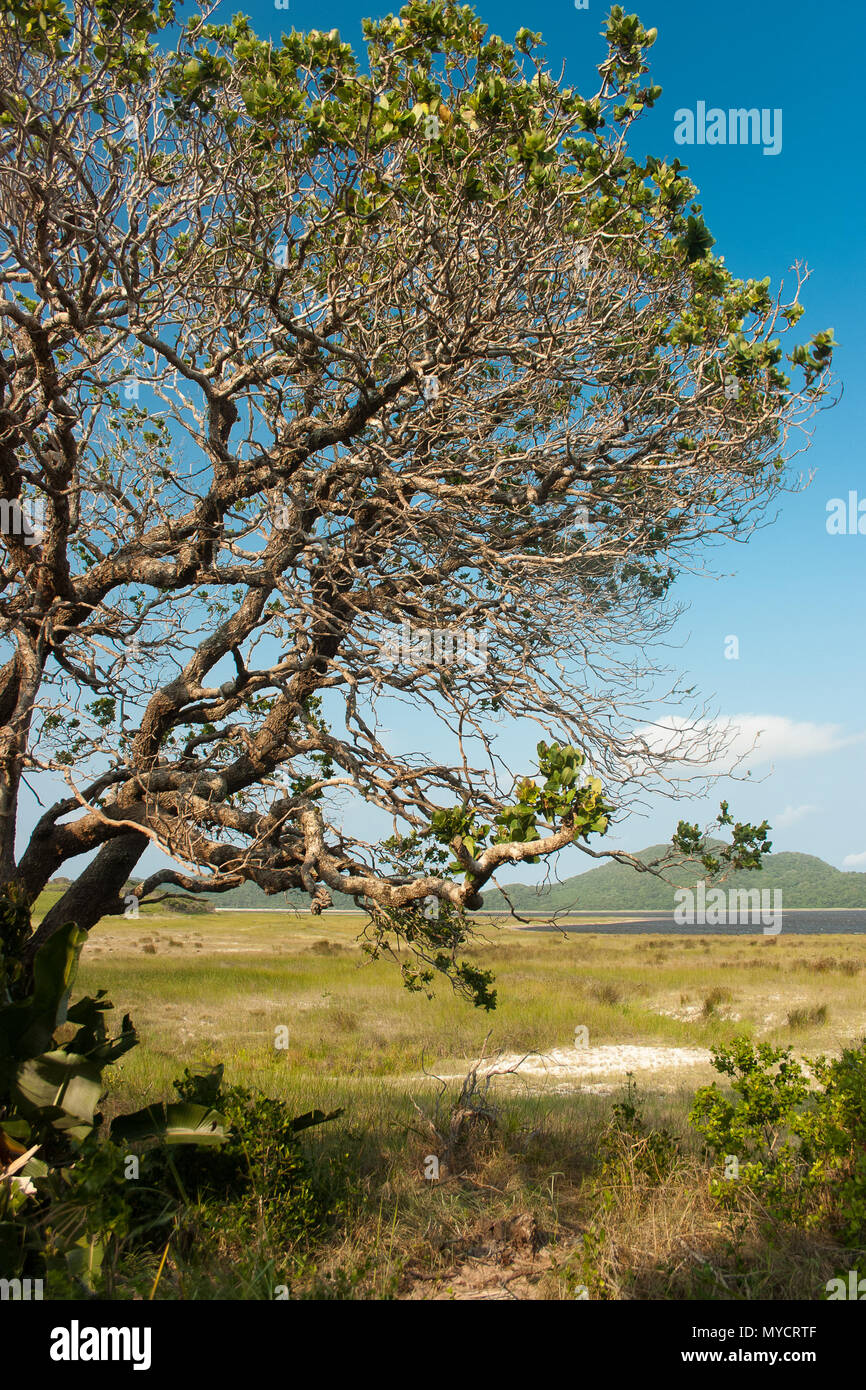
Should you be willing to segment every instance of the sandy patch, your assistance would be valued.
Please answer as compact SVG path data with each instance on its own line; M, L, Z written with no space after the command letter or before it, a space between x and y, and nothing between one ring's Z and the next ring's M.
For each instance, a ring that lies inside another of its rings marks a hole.
M661 1046L617 1045L603 1045L594 1047L568 1047L530 1055L510 1054L499 1058L478 1070L481 1077L507 1069L514 1075L531 1080L585 1082L602 1077L624 1077L628 1073L666 1073L674 1070L708 1065L711 1059L707 1049ZM461 1080L465 1072L442 1076L443 1080ZM583 1089L604 1090L586 1085Z

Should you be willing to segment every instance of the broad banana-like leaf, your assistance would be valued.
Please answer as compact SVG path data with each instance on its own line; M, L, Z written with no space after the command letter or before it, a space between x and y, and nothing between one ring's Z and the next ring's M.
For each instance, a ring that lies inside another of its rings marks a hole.
M49 1172L49 1165L43 1160L33 1157L19 1170L22 1177L29 1179L41 1178L47 1176Z
M15 1078L13 1098L24 1115L49 1121L56 1129L69 1133L74 1137L83 1137L92 1125L102 1089L100 1066L77 1054L56 1050L25 1061L19 1066Z
M94 1019L95 1015L113 1010L114 1006L106 999L107 991L101 988L94 996L84 996L67 1010L66 1021L83 1024L88 1024Z
M83 1236L63 1252L69 1274L81 1281L88 1290L94 1291L105 1253L105 1246L98 1238Z
M105 1066L115 1061L136 1045L139 1040L129 1014L124 1015L119 1036L112 1040L108 1036L103 1015L114 1008L113 1004L101 1002L105 991L100 991L95 998L84 997L68 1010L67 1021L82 1024L73 1038L63 1049L83 1055L101 1066Z
M0 1057L14 1058L37 1057L50 1047L55 1029L65 1021L70 994L77 970L80 952L88 934L71 922L64 925L39 948L34 959L34 991L29 998L0 1008Z
M228 1137L226 1118L211 1108L189 1102L167 1104L154 1104L128 1115L118 1116L112 1123L110 1129L111 1139L120 1142L142 1142L155 1139L167 1144L220 1144Z
M87 932L77 927L73 922L69 922L52 935L39 949L34 958L34 990L32 1001L34 1017L50 1021L51 1031L65 1022L71 991L77 971L80 953L87 940Z

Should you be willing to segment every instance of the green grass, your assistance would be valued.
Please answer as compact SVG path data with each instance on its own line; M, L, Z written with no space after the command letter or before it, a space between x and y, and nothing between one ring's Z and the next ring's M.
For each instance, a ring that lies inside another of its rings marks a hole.
M589 1284L592 1297L730 1297L807 1298L835 1271L833 1242L778 1241L768 1246L757 1225L726 1235L707 1193L707 1168L687 1118L695 1087L717 1078L710 1065L638 1075L648 1121L680 1134L683 1148L673 1172L650 1192L599 1187L599 1145L622 1079L611 1078L610 1094L548 1086L541 1080L503 1078L493 1084L494 1129L474 1134L439 1183L424 1182L425 1158L442 1150L428 1119L442 1132L459 1083L450 1082L442 1099L434 1074L463 1076L490 1034L488 1049L517 1054L572 1046L576 1026L588 1028L590 1046L628 1044L705 1049L743 1033L794 1046L798 1054L832 1053L866 1032L863 992L866 939L856 936L711 938L540 934L487 924L471 958L495 972L499 1003L492 1015L472 1009L442 981L432 1002L403 990L393 961L368 962L358 947L361 916L225 913L201 917L155 914L144 920L108 919L94 930L84 951L75 993L106 989L118 1012L130 1012L143 1041L113 1069L106 1114L171 1095L171 1083L185 1068L224 1062L227 1080L285 1099L295 1112L343 1107L343 1117L303 1138L311 1173L334 1215L327 1232L314 1242L281 1249L223 1236L220 1258L172 1255L167 1262L159 1297L270 1297L273 1284L290 1281L294 1296L361 1298L471 1296L476 1274L490 1283L485 1297L501 1297L498 1255L485 1256L489 1222L531 1219L543 1233L542 1250L515 1279L519 1297L573 1297L576 1283ZM288 1049L274 1048L275 1029L288 1029ZM683 1256L683 1245L706 1253L705 1265ZM155 1271L145 1260L142 1288ZM521 1270L520 1250L508 1255Z
M705 1048L744 1032L779 1043L793 1038L787 1015L794 1010L797 1047L838 1047L866 1023L862 1000L866 945L860 937L806 938L662 938L541 934L494 927L469 954L495 973L499 1005L491 1015L471 1008L442 981L433 1000L403 991L393 961L368 962L356 943L363 919L343 915L323 921L289 915L268 921L249 914L222 914L205 918L154 916L145 921L106 920L95 929L83 955L79 986L106 989L118 1008L130 1011L146 1042L122 1064L123 1085L137 1094L148 1082L162 1082L181 1061L224 1060L236 1080L281 1089L284 1079L395 1078L418 1074L422 1060L452 1070L476 1056L489 1030L494 1046L511 1053L571 1046L576 1026L588 1028L590 1045L635 1044ZM275 1051L276 1029L288 1029L288 1050Z

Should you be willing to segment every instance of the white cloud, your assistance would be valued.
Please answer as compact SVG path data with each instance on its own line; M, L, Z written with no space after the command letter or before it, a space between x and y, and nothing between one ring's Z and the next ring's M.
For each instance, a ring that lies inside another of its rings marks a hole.
M860 853L847 855L842 862L843 868L856 869L862 866L866 867L866 851Z
M796 721L784 716L746 713L692 722L679 717L672 717L635 730L635 738L645 740L651 751L675 753L682 762L701 763L709 770L723 770L739 759L740 768L792 759L826 756L865 739L865 733L845 734L841 725ZM720 751L723 742L727 751Z
M794 825L806 817L819 811L819 807L808 804L803 804L798 806L787 805L783 812L772 818L773 829L784 828Z

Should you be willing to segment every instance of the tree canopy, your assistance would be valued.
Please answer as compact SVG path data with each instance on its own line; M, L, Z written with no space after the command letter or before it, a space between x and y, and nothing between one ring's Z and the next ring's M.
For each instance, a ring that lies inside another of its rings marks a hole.
M674 789L685 748L637 734L635 712L659 694L652 646L672 623L671 584L708 542L746 538L790 479L790 462L829 386L832 331L782 350L801 313L802 266L788 299L767 280L736 280L717 253L683 164L629 153L630 127L660 97L646 62L656 34L614 5L606 22L597 90L584 96L547 71L540 36L522 28L511 44L491 34L468 6L418 0L365 29L360 57L334 30L259 39L247 19L178 21L168 0L7 0L0 24L0 488L5 502L0 609L0 876L29 902L76 855L92 856L33 937L34 946L70 918L86 929L122 904L124 885L150 843L187 867L154 871L134 891L221 891L251 879L269 892L303 888L317 911L343 890L371 911L373 951L399 937L417 954L406 982L424 987L438 968L485 1003L486 982L458 959L467 917L496 868L583 847L660 774ZM35 774L65 778L69 793L44 810L25 844L17 843L22 783ZM537 774L509 769L495 742L503 720L538 729ZM438 755L410 747L386 726L399 700L426 714ZM739 866L766 845L766 828L735 825L729 859ZM353 832L362 804L388 816L391 838ZM698 828L681 825L671 852L701 852ZM666 698L691 699L675 680Z

